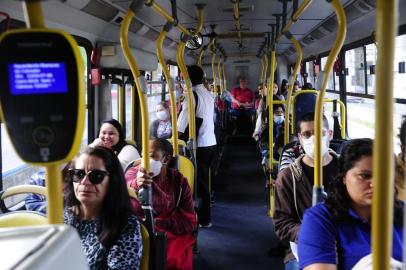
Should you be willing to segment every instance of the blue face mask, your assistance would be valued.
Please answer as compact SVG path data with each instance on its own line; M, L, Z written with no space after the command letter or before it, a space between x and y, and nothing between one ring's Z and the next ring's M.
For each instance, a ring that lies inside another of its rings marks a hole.
M284 122L284 116L282 115L278 115L274 116L274 123L276 124L280 124Z

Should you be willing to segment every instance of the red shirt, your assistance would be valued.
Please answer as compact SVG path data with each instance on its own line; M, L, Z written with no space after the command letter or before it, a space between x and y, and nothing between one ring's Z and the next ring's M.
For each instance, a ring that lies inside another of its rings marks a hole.
M231 95L237 100L241 103L250 103L254 101L255 99L255 95L250 89L246 88L247 89L242 89L239 87L231 90ZM235 103L233 101L232 106L232 108L235 109L239 109L239 106Z

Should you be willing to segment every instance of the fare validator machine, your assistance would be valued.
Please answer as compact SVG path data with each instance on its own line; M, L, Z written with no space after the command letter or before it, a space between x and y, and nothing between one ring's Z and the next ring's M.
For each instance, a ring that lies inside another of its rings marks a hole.
M63 31L44 29L26 29L7 32L0 36L0 112L2 121L5 125L13 145L19 156L26 162L34 165L45 166L47 170L47 182L48 219L51 224L62 223L62 181L59 165L72 159L80 147L83 130L85 109L84 70L78 46L73 37ZM74 229L66 225L45 225L47 226L16 227L0 229L0 253L7 259L5 267L15 269L75 269L88 269L85 256L82 251L78 234Z

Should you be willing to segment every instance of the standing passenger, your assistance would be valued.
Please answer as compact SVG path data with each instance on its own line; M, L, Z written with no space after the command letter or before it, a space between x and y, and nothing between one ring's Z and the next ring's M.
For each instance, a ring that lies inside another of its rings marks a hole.
M311 113L304 116L298 123L298 135L300 142L303 147L305 154L296 159L290 166L279 173L276 182L275 208L274 219L276 233L280 240L287 242L297 242L300 227L304 211L312 205L312 193L314 181L314 113ZM332 139L332 132L329 128L327 119L323 116L322 160L323 170L323 182L325 186L337 175L337 155L333 152L328 150L330 140ZM285 257L285 270L298 269L298 263L289 249Z
M325 202L317 205L306 211L301 228L299 238L299 256L300 268L306 270L332 270L341 269L345 270L356 269L372 269L371 242L371 224L372 200L374 188L372 170L372 156L373 144L371 139L356 139L349 142L339 159L339 176L333 180L330 187L329 194ZM402 264L403 236L402 228L403 220L403 204L395 198L394 209L389 209L394 212L392 247L392 257L390 269L405 269Z
M198 212L198 222L203 227L211 227L210 191L209 188L209 173L216 149L216 140L214 130L214 99L210 92L203 86L204 73L202 69L196 65L188 67L188 71L193 88L198 98L196 111L196 116L203 119L201 126L196 135L197 137L197 176L198 180L197 187L197 196L201 198L202 202L202 206ZM178 129L181 136L184 133L189 122L188 115L188 105L186 99L183 104L181 112L178 119Z
M123 129L121 125L118 121L114 119L103 121L102 125L100 129L98 138L97 138L88 146L91 147L102 146L110 149L114 151L118 158L124 171L130 163L140 158L140 156L136 148L132 145L126 142L124 135Z
M131 211L130 201L121 166L117 156L109 149L101 147L87 149L73 160L70 168L65 176L65 199L67 207L64 211L64 223L75 227L80 237L83 250L88 262L90 269L139 269L142 251L142 241L138 219Z

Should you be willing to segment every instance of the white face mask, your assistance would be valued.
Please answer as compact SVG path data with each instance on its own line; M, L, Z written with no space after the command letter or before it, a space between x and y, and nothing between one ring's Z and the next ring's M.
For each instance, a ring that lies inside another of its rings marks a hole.
M304 150L307 155L313 159L314 159L314 135L311 136L311 137L307 139L303 138L301 140L302 145ZM322 146L321 153L323 157L328 151L328 147L327 144L328 140L327 136L323 136L322 139Z
M168 119L168 115L166 111L165 110L163 111L158 111L157 110L156 115L158 119L164 121L162 120L166 120Z
M154 177L160 174L162 166L163 165L161 161L154 160L153 158L150 158L150 173L154 174L151 176Z
M275 124L281 124L284 120L284 116L282 115L276 115L275 117L274 115L274 120Z

